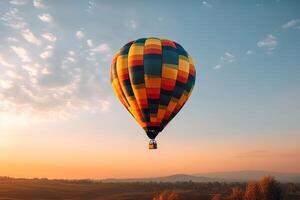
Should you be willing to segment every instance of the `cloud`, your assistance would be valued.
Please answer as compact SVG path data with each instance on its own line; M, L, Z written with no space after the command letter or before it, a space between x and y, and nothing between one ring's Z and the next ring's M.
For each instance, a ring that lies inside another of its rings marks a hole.
M0 46L0 90L0 125L6 116L10 116L10 120L15 116L19 116L24 114L24 119L46 119L44 120L67 119L79 115L85 112L106 112L110 106L110 86L107 81L109 76L109 70L107 67L111 58L111 46L106 40L101 43L97 43L95 38L88 38L88 30L78 29L74 38L74 33L64 29L59 30L54 26L48 25L56 19L56 17L36 9L35 12L25 12L28 6L38 8L42 8L42 1L33 0L33 6L29 4L29 0L27 0L28 4L23 8L8 8L0 15L1 19L1 26L5 25L4 29L3 42ZM43 22L33 24L35 20L40 20ZM61 41L57 42L60 38L58 36L61 30ZM77 39L83 39L79 46ZM34 30L39 30L39 34Z
M202 4L203 6L211 8L213 6L206 1L202 1Z
M136 21L132 19L132 20L129 21L129 24L132 29L136 29L137 25L137 22Z
M24 39L29 42L36 45L40 45L41 43L41 42L29 29L25 29L21 31L21 33Z
M34 77L38 75L38 68L41 67L37 64L32 64L33 63L29 64L23 64L21 67L32 77ZM36 80L32 81L30 82L36 83Z
M31 60L26 50L27 49L22 48L24 47L11 46L10 48L13 50L16 55L20 58L22 62L31 62Z
M222 68L223 66L220 64L218 64L213 68L217 70L218 69Z
M52 33L48 33L50 32L42 34L42 37L51 42L55 42L57 39L57 37Z
M87 12L92 13L92 10L96 3L94 1L90 0L89 2L88 0L88 8L86 10Z
M108 44L106 43L104 43L97 46L98 47L93 48L90 50L91 52L102 53L108 53L110 50L110 48Z
M19 5L17 6L24 5L28 2L25 0L10 0L9 3L13 5Z
M51 15L47 13L43 13L45 14L38 15L38 17L41 21L49 23L53 21L53 19Z
M300 19L293 19L289 21L281 27L284 29L292 28L297 26L299 29L300 26L297 25L300 25Z
M87 42L88 47L93 47L94 45L92 40L90 39L88 39Z
M8 37L7 40L11 42L17 42L20 41L16 38L12 37Z
M253 54L253 51L249 50L246 52L246 56L247 55Z
M48 64L53 60L57 65L52 64L50 65L43 65L33 62L23 65L15 70L6 71L5 74L0 74L0 118L8 115L12 116L26 115L28 119L36 118L48 120L65 119L71 118L84 112L106 112L110 106L110 102L102 87L103 83L99 75L98 68L89 66L85 59L81 58L72 49L61 59L57 54L53 53L53 58L48 58ZM69 58L77 59L75 63L69 61Z
M22 77L15 72L10 70L7 70L5 73L6 76L12 79L21 79Z
M50 58L53 54L52 51L45 51L41 53L40 56L42 59L46 59Z
M47 45L46 48L48 50L52 50L54 47L51 45Z
M85 59L89 62L94 66L99 66L99 62L106 62L110 61L112 57L111 53L111 49L109 44L107 43L102 43L96 46L92 40L87 40L88 52L87 50L88 55ZM100 56L96 54L101 54L101 56Z
M212 68L216 70L217 70L224 67L226 64L230 63L235 62L236 58L234 55L228 52L225 52L224 55L221 56L218 64L214 67Z
M88 4L89 6L94 6L95 4L95 2L91 0L88 2ZM92 7L90 7L90 8L91 8Z
M221 55L221 60L223 60L225 62L234 62L235 60L235 56L230 53L226 52L222 57Z
M7 62L1 54L0 55L0 66L2 66L12 68L15 66Z
M6 61L4 56L1 56L0 65L5 64L8 69L3 72L0 76L1 83L0 84L0 118L4 116L19 116L21 112L28 119L51 120L68 119L86 112L106 112L110 107L109 95L103 85L107 84L102 77L107 75L99 72L99 66L102 58L96 55L99 53L105 53L104 58L110 50L108 43L96 45L94 61L89 61L85 58L89 56L89 50L77 52L76 49L62 50L61 46L65 46L65 44L57 43L54 48L52 45L46 45L44 51L40 54L41 60L39 64L37 59L30 59L28 50L23 47L15 45L9 47L20 59L21 63L12 68L15 70L9 70L10 64Z
M83 31L80 30L76 32L76 37L79 39L83 39L85 37L85 33L84 35Z
M0 86L4 89L8 89L12 87L13 86L13 82L9 80L1 80L0 82Z
M33 6L37 8L43 8L46 6L44 5L42 0L33 0Z
M74 56L76 55L74 51L70 50L68 53L69 55Z
M267 38L264 39L258 42L257 41L257 46L261 48L263 48L267 50L267 53L271 53L273 49L274 50L277 46L278 44L277 39L276 37L272 35L268 35Z
M74 51L70 50L68 53L68 54L65 58L64 62L67 63L76 63L77 62L76 57L76 55Z
M17 8L13 8L9 10L2 15L1 20L3 21L5 25L15 29L20 29L25 28L25 27L27 24L22 17L19 16L19 10Z

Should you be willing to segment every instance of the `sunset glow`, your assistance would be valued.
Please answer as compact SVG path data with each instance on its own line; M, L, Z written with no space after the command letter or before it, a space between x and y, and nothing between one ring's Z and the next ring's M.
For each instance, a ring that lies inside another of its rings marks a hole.
M254 170L286 172L300 172L300 70L299 66L300 60L300 28L299 1L261 1L242 4L222 1L198 1L193 4L179 2L175 5L170 1L156 3L132 1L81 1L72 4L70 0L62 1L20 0L20 1L0 1L0 176L63 178L69 179L86 178L102 179L107 178L150 177L165 176L173 174L195 174L204 172ZM159 149L151 151L147 148L148 139L143 130L116 98L112 90L109 73L112 56L121 47L129 41L150 36L169 38L180 43L192 56L197 72L197 78L193 92L189 100L181 111L157 138Z

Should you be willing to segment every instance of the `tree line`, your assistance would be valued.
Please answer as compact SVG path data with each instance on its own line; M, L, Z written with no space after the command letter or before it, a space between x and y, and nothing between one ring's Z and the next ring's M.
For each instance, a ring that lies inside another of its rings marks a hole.
M299 184L290 183L282 184L278 182L275 178L270 176L265 176L259 181L251 181L246 184L238 184L232 187L228 191L228 184L223 185L224 187L217 188L219 189L219 192L213 194L211 200L300 200L300 191ZM173 191L164 191L154 197L153 200L181 200L190 199L175 190ZM211 191L216 189L217 184L212 183L210 190ZM207 198L198 198L198 200L203 200Z

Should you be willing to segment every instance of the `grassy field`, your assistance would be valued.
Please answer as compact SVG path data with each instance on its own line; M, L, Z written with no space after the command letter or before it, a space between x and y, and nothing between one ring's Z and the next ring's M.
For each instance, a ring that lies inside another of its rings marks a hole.
M113 200L119 199L120 200L150 200L159 194L165 191L175 191L180 199L201 200L207 200L212 198L213 194L219 193L224 194L228 193L232 187L238 186L241 187L245 187L246 183L220 183L216 182L212 183L195 183L191 182L171 183L103 183L98 181L84 180L59 180L37 179L22 179L0 178L0 200L33 199L90 199ZM287 195L286 199L300 199L299 185L294 183L295 189L292 194Z
M128 200L134 200L138 199L142 200L151 199L159 193L166 190L175 190L182 196L186 196L198 198L202 197L205 199L209 199L210 194L195 193L193 190L176 186L176 184L158 183L105 183L81 180L79 181L53 180L37 179L9 179L0 181L0 199L94 199L113 200L117 199Z

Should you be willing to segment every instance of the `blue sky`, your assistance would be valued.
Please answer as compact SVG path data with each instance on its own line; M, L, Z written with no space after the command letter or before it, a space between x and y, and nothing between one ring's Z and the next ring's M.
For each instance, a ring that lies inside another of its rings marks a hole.
M138 38L151 36L171 39L181 44L193 58L198 73L193 93L185 107L157 139L162 147L160 160L180 144L187 154L192 150L197 157L197 151L214 151L215 145L220 147L219 153L224 149L229 149L224 158L246 157L247 162L239 160L227 164L225 169L261 169L283 171L300 171L299 130L300 110L300 17L299 13L300 2L296 1L147 1L70 1L9 0L0 2L0 135L2 139L0 150L11 153L20 151L14 146L39 146L46 155L56 157L49 153L54 144L62 144L56 149L70 148L73 152L87 151L91 148L96 151L109 152L113 146L117 146L112 154L117 158L123 147L129 145L126 156L130 158L137 155L131 153L145 147L147 139L142 130L135 122L114 96L109 80L110 61L114 53L127 42ZM196 168L200 161L191 159L195 167L182 166L177 169L166 169L163 173L223 170L215 166L210 168L218 157L211 158L204 161L209 163L206 168ZM20 160L17 153L11 155L12 159L0 156L0 161L10 162ZM28 149L28 160L44 155L34 155L34 149ZM141 154L146 158L149 153L143 150ZM114 172L102 176L118 176ZM134 160L136 165L145 162ZM144 173L148 175L157 175L158 173ZM82 146L82 139L87 143ZM282 165L282 158L286 164ZM126 173L132 176L136 174Z

